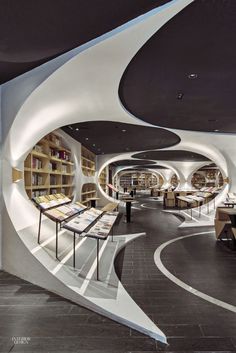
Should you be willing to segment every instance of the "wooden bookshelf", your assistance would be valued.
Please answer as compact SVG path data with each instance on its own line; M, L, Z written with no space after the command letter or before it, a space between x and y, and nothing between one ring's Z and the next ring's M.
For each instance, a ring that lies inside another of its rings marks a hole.
M157 176L150 172L133 172L122 175L120 178L120 186L123 187L130 187L134 188L134 187L138 190L144 190L152 186L157 184L158 181Z
M107 177L108 173L107 172L108 167L105 167L100 174L99 179L99 183L104 192L107 192L107 181L108 183Z
M208 187L221 187L224 183L222 175L218 167L214 166L210 167L206 166L201 168L197 171L197 172L193 174L192 181L191 181L193 186L200 189L200 188L205 186Z
M177 187L179 182L178 178L176 174L174 174L171 178L171 185L176 188Z
M97 196L97 193L96 184L92 183L87 183L82 186L81 195L81 203L85 205L87 205L91 202L86 200Z
M86 176L94 176L95 174L96 168L96 164L95 162L96 158L95 154L83 146L81 146L81 165L83 173Z
M73 197L74 181L74 164L72 160L71 152L68 148L64 146L64 142L60 136L54 132L47 135L34 146L32 150L26 158L24 164L24 175L25 187L27 194L30 199L33 197L43 195L57 193L62 193L69 197Z

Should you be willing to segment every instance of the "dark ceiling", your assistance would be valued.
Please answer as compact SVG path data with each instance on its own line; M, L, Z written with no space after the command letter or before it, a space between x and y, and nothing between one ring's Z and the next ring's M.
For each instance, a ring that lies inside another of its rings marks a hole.
M134 166L138 165L142 166L147 164L148 163L155 163L155 162L147 160L119 160L121 161L117 161L110 164L110 166L116 167L121 166L131 166L136 165Z
M142 166L135 168L137 167L129 168L126 170L133 171L137 171L149 169L168 169L168 168L163 166L157 165L140 165Z
M133 158L148 159L158 161L164 160L165 161L182 161L186 162L186 161L190 162L195 162L210 161L208 158L202 155L195 153L187 151L181 150L169 150L167 151L148 151L140 153L135 154L132 156Z
M105 33L154 8L169 2L171 0L128 0L130 1L118 0L113 1L105 0L40 0L36 1L28 0L1 0L0 23L0 83L3 83L55 57Z
M180 138L175 134L166 130L153 127L148 127L130 124L116 122L102 121L90 121L92 122L79 123L63 127L62 129L68 134L97 155L100 154L115 153L139 151L146 149L152 149L170 147L180 142Z
M236 0L197 0L189 5L159 30L139 51L128 66L121 81L119 92L121 100L126 109L139 118L155 125L166 127L189 130L217 132L236 132L236 103L235 94L236 72L236 47L235 43L236 27ZM189 78L189 74L196 74Z

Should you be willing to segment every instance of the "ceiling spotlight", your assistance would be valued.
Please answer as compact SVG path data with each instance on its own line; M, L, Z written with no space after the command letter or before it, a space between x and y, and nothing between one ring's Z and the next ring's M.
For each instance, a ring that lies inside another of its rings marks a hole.
M89 139L90 138L86 137L85 140L88 141Z
M79 128L76 128L76 131L79 131Z
M72 131L73 129L73 128L70 124L69 127Z
M126 129L122 129L122 132L126 132Z
M93 144L93 148L94 147L97 145Z
M180 91L177 95L177 99L181 100L183 98L184 94L181 92Z
M214 132L218 132L220 130L216 129L215 128Z
M189 80L190 79L194 79L198 78L198 75L196 73L192 73L188 75Z

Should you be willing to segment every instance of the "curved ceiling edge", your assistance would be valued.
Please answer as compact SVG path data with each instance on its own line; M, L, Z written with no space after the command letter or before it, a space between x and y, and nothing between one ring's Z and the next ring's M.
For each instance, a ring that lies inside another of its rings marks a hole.
M224 0L199 0L191 3L172 18L150 38L134 56L125 70L119 85L119 95L122 103L129 112L141 120L157 126L173 129L193 131L201 131L217 133L236 133L234 86L236 75L235 63L236 59L236 53L231 44L236 28L233 14L236 13L236 1L229 1L226 8Z

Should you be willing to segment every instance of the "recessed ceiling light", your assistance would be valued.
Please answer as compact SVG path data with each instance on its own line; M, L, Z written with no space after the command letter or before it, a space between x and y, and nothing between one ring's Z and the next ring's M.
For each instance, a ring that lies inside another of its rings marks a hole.
M76 128L76 131L79 131L79 128Z
M97 145L93 144L93 148L94 147Z
M99 149L98 147L98 151L101 151L100 147Z
M198 76L198 74L194 73L192 73L188 75L188 78L191 79L196 79Z
M220 130L216 129L215 128L214 132L218 132Z
M126 129L122 129L122 132L126 132Z
M87 137L84 139L88 141L90 139Z
M180 91L177 95L177 99L181 100L183 98L184 94L181 92Z

